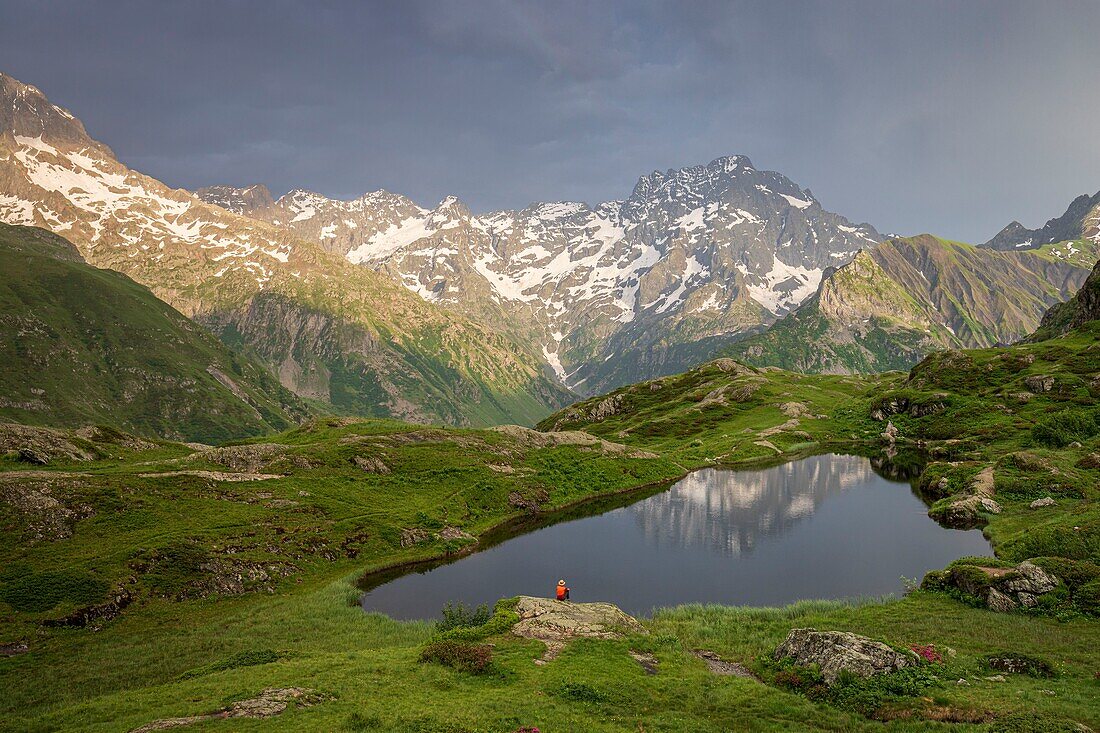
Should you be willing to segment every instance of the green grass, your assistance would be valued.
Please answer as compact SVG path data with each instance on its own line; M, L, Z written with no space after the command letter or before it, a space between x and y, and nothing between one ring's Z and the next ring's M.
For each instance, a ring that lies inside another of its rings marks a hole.
M309 686L332 699L264 721L233 719L204 724L211 730L513 731L527 725L544 731L907 730L1057 729L1068 721L1100 726L1095 664L1100 624L1090 613L1097 595L1097 462L1100 438L1085 436L1079 447L1055 447L1035 438L1033 426L1094 409L1093 375L1099 372L1096 324L1056 342L934 356L911 371L868 378L799 375L720 362L584 402L549 418L545 426L583 430L632 447L632 452L573 444L552 445L496 431L437 429L383 420L318 420L261 441L285 446L243 468L216 454L192 458L185 447L167 445L54 469L87 475L56 480L62 502L98 508L60 542L30 541L21 517L0 503L0 557L8 570L1 579L0 621L0 642L27 640L31 653L0 660L0 729L125 731L158 718L209 712L273 686ZM577 640L549 665L535 665L543 646L505 633L515 617L505 603L484 626L441 630L428 623L401 623L359 610L355 584L363 571L440 557L463 548L432 537L442 526L460 527L490 545L510 533L618 502L701 465L765 465L832 448L881 456L883 422L872 411L899 408L887 418L900 428L898 470L920 472L900 459L919 441L930 461L917 483L951 496L964 492L984 466L993 466L1001 515L987 516L986 532L1003 566L1031 557L1066 581L1049 605L1027 613L997 614L937 591L853 602L806 601L781 609L692 606L660 610L643 623L651 633L615 641ZM945 661L908 676L845 685L823 698L812 688L784 687L769 656L791 627L850 630L901 647L932 644ZM43 626L93 598L87 578L133 589L138 600L99 630ZM200 597L210 561L285 569L240 595ZM1005 682L989 681L988 656L1005 654L1033 657L1053 667L1053 677L1007 674ZM468 645L490 645L491 662L481 675L420 658L433 638L456 642L431 659L467 659ZM285 475L284 479L226 484L192 476L143 477L171 470L252 470ZM747 666L766 681L715 676L690 652L701 647ZM1024 400L1016 396L1031 375L1054 375L1056 388ZM513 492L544 505L542 517L527 517L508 503ZM655 655L659 672L649 676L628 654L630 649ZM1056 506L1034 511L1027 506L1038 493L1055 495ZM378 459L390 473L367 473L353 458ZM930 718L947 715L992 723L940 723ZM420 530L423 543L401 546L408 530ZM593 410L609 399L606 418L592 419ZM0 468L15 472L26 467L8 458Z

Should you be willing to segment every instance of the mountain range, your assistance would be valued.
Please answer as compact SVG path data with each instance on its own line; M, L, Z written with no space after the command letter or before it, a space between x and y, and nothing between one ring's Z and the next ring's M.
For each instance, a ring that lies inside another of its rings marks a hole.
M265 362L283 384L307 400L341 412L456 424L530 422L569 400L570 394L545 375L541 362L524 347L486 327L429 303L382 275L354 265L289 232L205 203L187 191L175 190L120 163L108 147L92 139L72 113L49 102L39 89L0 74L0 222L44 227L69 239L90 264L123 272L187 316L208 327L230 346L250 350Z
M933 237L885 237L869 224L856 224L823 208L815 196L778 172L759 170L746 156L727 156L702 165L644 175L625 198L600 203L540 202L521 209L476 214L452 195L431 209L384 189L345 202L300 189L275 198L265 186L209 186L191 194L127 168L74 117L35 88L0 74L0 222L41 227L69 239L89 264L122 272L219 337L235 353L259 361L312 410L455 424L532 423L578 397L680 371L723 353L756 365L824 372L864 372L909 367L934 349L985 346L1014 341L1035 330L1045 310L1079 289L1100 253L1100 194L1077 198L1065 215L1034 231L1013 223L986 244L977 247Z
M67 240L39 228L0 224L0 374L0 419L26 424L75 427L104 423L143 436L190 441L213 442L289 428L310 414L302 401L253 359L234 353L203 328L155 297L150 291L119 272L91 267Z
M659 373L675 372L706 358L715 347L766 327L814 292L824 272L882 240L875 228L826 211L813 195L777 172L758 170L746 156L729 156L701 166L658 172L640 178L627 198L591 205L575 202L536 203L524 209L474 214L453 195L429 210L398 194L378 190L348 202L297 189L275 200L260 186L237 189L220 185L197 192L205 200L297 234L350 261L385 274L432 303L443 305L534 344L561 383L577 392L592 393Z

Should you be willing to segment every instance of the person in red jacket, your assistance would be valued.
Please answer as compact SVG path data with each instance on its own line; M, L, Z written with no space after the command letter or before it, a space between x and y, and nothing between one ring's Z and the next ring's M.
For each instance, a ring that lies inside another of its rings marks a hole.
M556 599L560 601L569 600L570 588L566 586L565 579L560 579L557 585L556 592Z

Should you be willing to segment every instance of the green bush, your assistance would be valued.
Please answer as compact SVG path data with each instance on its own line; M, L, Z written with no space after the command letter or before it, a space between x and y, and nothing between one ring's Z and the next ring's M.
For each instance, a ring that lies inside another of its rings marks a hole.
M1100 616L1100 580L1096 580L1091 582L1084 584L1073 592L1073 602L1075 606L1081 613L1093 616Z
M1075 441L1083 443L1100 433L1099 413L1096 411L1065 410L1038 423L1032 427L1031 434L1033 441L1041 445L1057 448L1062 448Z
M442 633L441 638L471 642L481 641L492 636L508 632L520 619L515 610L519 598L501 599L496 603L492 617L485 623L479 626L453 628Z
M472 674L483 674L492 670L492 648L484 644L478 644L449 639L439 639L428 644L422 651L420 655L420 661L440 664L454 669Z
M607 701L607 695L592 686L579 682L566 682L559 685L551 691L553 695L568 700L580 702L592 702L597 703Z
M442 609L442 619L436 623L436 631L443 632L459 628L472 628L481 627L488 623L492 615L488 606L483 604L472 610L464 604L448 602Z
M106 582L87 573L73 570L51 571L35 573L24 565L5 571L0 593L0 599L17 611L35 613L48 611L65 602L80 606L90 605L105 599L109 589Z

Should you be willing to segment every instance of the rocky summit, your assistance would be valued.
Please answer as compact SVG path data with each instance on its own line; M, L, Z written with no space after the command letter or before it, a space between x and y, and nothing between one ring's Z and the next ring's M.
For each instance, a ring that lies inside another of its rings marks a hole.
M627 198L592 205L576 202L535 203L524 209L474 214L453 195L427 209L400 195L379 190L350 201L333 200L309 191L294 190L271 204L259 201L244 213L307 238L353 262L387 274L428 301L444 305L532 340L563 385L588 394L631 381L678 371L703 358L719 344L765 326L795 307L814 292L824 272L882 240L874 228L826 211L812 194L781 174L756 168L746 156L727 156L703 165L643 175ZM255 188L232 191L223 186L198 192L204 199L237 210Z

